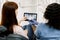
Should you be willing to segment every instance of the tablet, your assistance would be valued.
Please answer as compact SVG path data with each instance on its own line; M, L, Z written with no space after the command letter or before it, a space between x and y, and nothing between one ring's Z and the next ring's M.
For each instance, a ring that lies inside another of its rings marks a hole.
M24 13L24 16L29 20L37 20L37 13Z

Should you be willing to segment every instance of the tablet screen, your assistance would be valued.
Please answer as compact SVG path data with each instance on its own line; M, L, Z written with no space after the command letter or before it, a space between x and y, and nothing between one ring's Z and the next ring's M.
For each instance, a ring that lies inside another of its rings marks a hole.
M29 20L37 20L37 13L24 13L24 16Z

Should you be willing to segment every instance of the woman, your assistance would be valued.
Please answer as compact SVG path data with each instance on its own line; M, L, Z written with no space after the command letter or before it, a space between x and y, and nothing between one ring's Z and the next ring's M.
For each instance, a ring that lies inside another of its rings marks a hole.
M28 31L23 30L22 27L18 26L18 23L16 17L16 12L18 8L18 5L14 2L6 2L3 4L2 13L2 20L1 25L5 26L7 28L7 32L6 30L4 34L6 35L6 36L10 34L14 34L12 33L17 34L18 34L23 36L27 38L27 33L26 32Z
M35 32L35 34L37 38L37 40L60 40L60 4L56 3L51 3L53 4L48 5L44 14L44 17L49 21L46 23L40 23L37 28Z

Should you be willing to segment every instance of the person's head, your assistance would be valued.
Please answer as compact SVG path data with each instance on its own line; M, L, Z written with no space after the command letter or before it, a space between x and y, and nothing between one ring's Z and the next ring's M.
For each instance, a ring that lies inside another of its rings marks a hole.
M49 20L48 21L48 23L46 23L56 29L60 29L60 4L56 3L51 3L53 4L48 5L44 14L45 19Z
M0 23L8 28L14 25L15 25L19 24L17 22L16 15L15 11L18 9L18 5L14 2L6 2L3 4L2 13L2 23Z

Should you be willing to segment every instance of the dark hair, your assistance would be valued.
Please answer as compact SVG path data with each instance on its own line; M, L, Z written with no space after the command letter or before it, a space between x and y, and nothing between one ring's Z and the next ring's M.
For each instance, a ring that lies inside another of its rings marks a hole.
M18 7L18 5L14 2L6 2L3 4L2 13L2 20L1 24L7 28L12 34L13 32L13 25L18 25L15 12Z
M53 4L48 5L44 14L44 16L48 21L47 25L48 24L51 28L52 27L56 29L59 29L60 31L60 4L56 3L51 3Z

